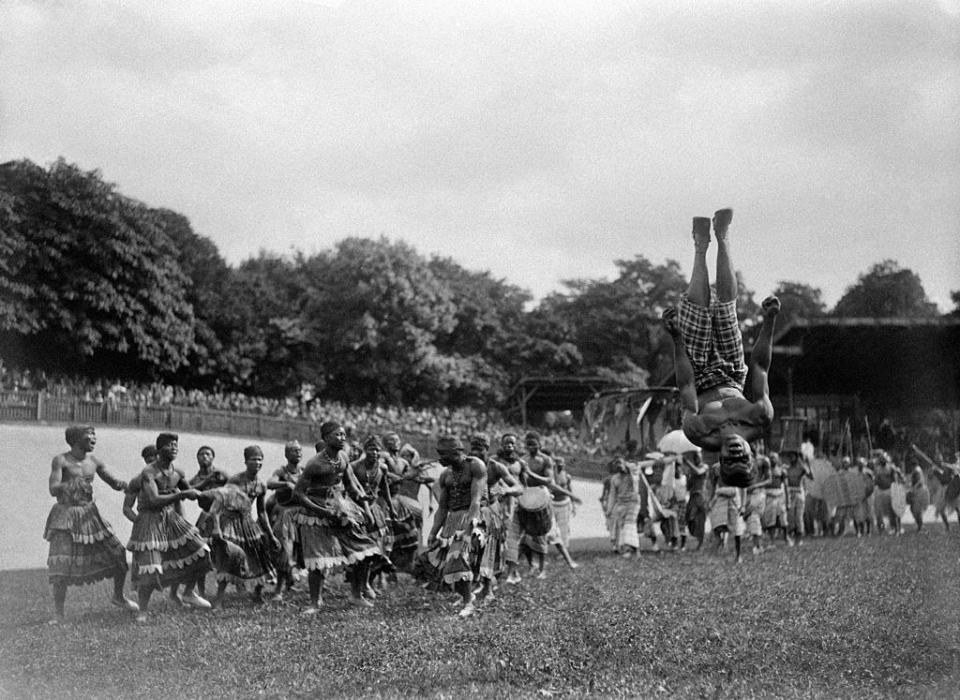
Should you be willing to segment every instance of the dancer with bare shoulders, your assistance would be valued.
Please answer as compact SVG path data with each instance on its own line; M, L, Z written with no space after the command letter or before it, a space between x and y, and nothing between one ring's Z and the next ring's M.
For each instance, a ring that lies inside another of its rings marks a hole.
M138 494L137 513L127 547L133 554L133 582L138 590L140 612L137 617L137 622L147 622L146 613L152 591L183 583L185 587L182 603L201 608L210 608L211 604L194 591L197 581L209 568L208 547L199 531L184 519L179 510L180 500L196 500L200 492L190 488L183 473L173 465L178 452L178 436L171 433L161 433L155 442L158 452L156 461L144 468L139 477L141 484Z
M65 437L70 450L53 458L49 480L49 494L57 499L47 519L44 536L49 543L48 568L53 591L56 622L63 621L65 600L68 586L91 583L110 577L114 581L113 605L126 610L137 611L139 606L124 597L123 591L127 568L125 551L109 524L101 516L93 498L93 480L97 475L115 491L124 491L127 484L111 475L102 461L91 454L96 443L95 429L91 426L72 426L66 429Z
M362 583L368 580L368 572L373 559L383 559L380 547L366 531L364 510L346 496L345 487L349 464L346 450L346 431L339 422L329 421L320 425L321 441L317 444L320 449L306 464L293 493L299 505L294 517L298 526L303 568L307 569L310 603L303 614L313 615L319 612L323 603L321 593L324 578L327 573L351 567L351 604L362 607L370 607L374 604L366 596ZM359 492L360 488L357 484L352 490Z
M491 441L484 433L477 433L470 438L470 455L482 461L486 467L489 507L482 510L485 520L487 539L478 569L479 587L474 591L482 601L489 601L493 599L496 578L505 566L503 559L503 550L506 538L508 523L505 516L508 500L522 493L522 487L507 467L496 459L488 456Z
M298 441L289 441L284 448L286 463L274 471L271 477L266 484L267 489L273 492L267 500L267 511L272 531L277 538L280 545L275 553L275 565L277 572L277 580L272 600L276 602L282 601L285 589L288 593L295 583L297 535L297 526L293 519L296 503L293 497L293 490L303 469L300 463L302 458L302 447Z
M480 459L466 455L461 440L452 436L442 436L437 443L437 453L445 469L437 483L438 499L438 510L428 538L429 559L445 583L452 586L462 599L461 618L474 614L473 578L486 540L485 523L482 510L486 504L487 481L486 468Z
M232 489L216 489L218 496L210 506L210 516L212 523L211 541L217 546L213 549L213 560L218 587L213 606L218 609L223 606L226 588L230 582L245 590L252 587L252 600L256 603L261 602L262 588L275 574L271 552L279 548L279 542L272 531L265 507L266 485L258 477L264 458L262 449L257 445L249 445L243 451L245 470L228 478L227 486L236 487ZM242 565L238 570L228 564L229 557L223 557L225 542L234 545L243 552ZM251 512L254 507L256 512L256 521Z
M746 445L748 461L750 456L749 442L762 436L774 417L767 377L772 355L772 333L781 302L775 297L769 297L762 302L763 322L751 356L753 401L746 399L743 393L747 370L736 310L737 282L728 244L729 230L733 212L730 208L716 211L712 224L717 243L716 298L712 301L706 255L710 242L711 220L705 217L693 218L694 264L688 289L677 309L668 309L663 313L664 326L674 340L677 384L680 390L683 432L694 444L711 453L719 452L728 485L746 487L750 481L749 469L742 466L743 459L733 460L741 466L732 468L726 464L731 445ZM705 455L705 461L711 464L714 455Z

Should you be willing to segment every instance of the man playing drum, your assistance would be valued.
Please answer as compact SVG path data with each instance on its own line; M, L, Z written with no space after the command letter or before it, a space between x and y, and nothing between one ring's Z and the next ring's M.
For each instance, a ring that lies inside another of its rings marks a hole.
M721 209L715 213L712 223L717 244L716 279L716 299L712 301L706 256L710 241L711 219L695 216L693 223L695 258L689 286L678 308L667 309L663 314L664 326L674 341L677 384L680 390L683 431L689 440L706 451L719 454L722 468L733 444L747 444L763 435L773 419L767 376L772 356L772 337L775 319L780 309L780 301L772 295L762 302L763 322L751 356L753 373L752 386L755 401L746 400L743 393L747 370L736 310L738 293L736 276L728 248L728 233L733 213L731 209ZM729 473L727 479L744 488L750 478L736 479ZM703 456L708 464L714 462L714 455L708 454Z

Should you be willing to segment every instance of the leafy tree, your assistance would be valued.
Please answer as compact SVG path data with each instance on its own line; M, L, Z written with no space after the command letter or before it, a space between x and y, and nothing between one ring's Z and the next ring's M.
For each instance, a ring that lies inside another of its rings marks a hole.
M5 355L29 361L34 366L75 371L78 367L116 375L121 374L173 372L185 363L194 346L193 313L186 297L187 281L177 263L177 254L155 213L142 204L122 196L95 171L85 172L61 159L45 170L27 160L10 162L0 166L0 241L0 325Z
M951 311L949 315L954 316L960 316L960 290L954 290L950 292L951 300L954 304L955 308Z
M849 287L837 303L833 314L843 317L932 317L938 314L936 305L928 300L919 276L907 268L901 268L895 260L886 259L870 268L868 272L860 275L856 284Z
M223 344L218 336L222 318L221 308L226 296L226 288L232 273L216 246L210 239L196 234L187 218L179 213L165 209L158 209L153 212L177 251L177 261L188 280L186 299L193 309L195 318L194 330L196 343L187 363L173 379L178 383L194 386L219 384L236 385L236 378L224 372L227 365Z
M291 260L262 250L257 257L246 260L226 278L219 304L218 318L211 323L223 345L220 373L226 382L241 390L267 396L280 396L294 394L303 381L323 385L324 356L311 341L302 314L309 291L302 270L305 261L299 256Z
M449 333L437 335L436 346L441 353L462 359L473 366L474 381L459 384L459 390L450 392L450 400L455 403L502 403L515 377L510 371L515 365L525 343L524 324L525 306L532 299L529 293L504 281L493 278L488 271L477 272L466 270L451 259L434 256L429 262L429 267L439 282L449 290L454 307L455 325Z
M338 243L332 253L324 253L310 260L308 277L312 287L304 312L310 339L320 348L325 360L328 395L351 402L426 404L442 401L471 381L476 362L458 355L441 353L436 344L438 338L450 335L456 326L456 311L450 290L434 273L426 260L405 243L392 243L383 238L376 240L349 238Z
M564 282L569 292L546 297L539 310L540 319L551 319L554 332L547 338L558 345L565 342L573 345L582 358L581 373L606 375L635 385L644 385L651 373L659 376L669 358L659 318L664 309L677 303L687 284L676 261L669 260L663 265L654 265L641 254L631 260L616 260L620 275L614 280L572 280Z

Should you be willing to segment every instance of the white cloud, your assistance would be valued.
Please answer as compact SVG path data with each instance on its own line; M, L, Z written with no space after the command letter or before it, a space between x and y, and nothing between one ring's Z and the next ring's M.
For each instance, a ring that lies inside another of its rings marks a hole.
M960 28L954 3L518 3L275 2L74 4L3 3L0 12L6 40L0 48L0 159L23 157L45 163L61 155L85 168L99 168L127 194L185 213L234 263L261 248L318 250L349 234L403 237L424 252L440 252L544 294L562 278L610 275L615 258L688 259L688 218L725 205L736 206L737 259L750 285L765 293L780 279L803 279L823 288L831 303L872 263L889 256L914 269L943 307L960 281L958 101Z

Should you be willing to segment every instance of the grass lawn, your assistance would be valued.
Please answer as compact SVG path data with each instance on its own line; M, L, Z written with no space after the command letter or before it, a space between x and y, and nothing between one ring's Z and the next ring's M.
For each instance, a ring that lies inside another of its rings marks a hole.
M602 540L580 544L578 572L566 571L554 558L547 581L526 578L516 587L502 586L499 597L474 618L460 620L448 594L425 593L405 577L369 610L349 609L339 576L327 594L328 610L312 619L297 616L306 594L294 593L288 602L254 607L236 594L221 613L173 609L158 599L148 625L140 626L108 605L108 582L69 591L66 625L48 626L51 604L44 571L0 572L0 697L110 697L179 698L236 696L535 697L568 696L789 697L956 697L960 691L960 573L957 531L933 527L921 534L809 541L801 548L781 546L737 567L728 556L699 553L644 555L635 561L609 555Z

